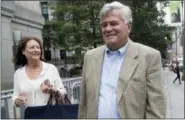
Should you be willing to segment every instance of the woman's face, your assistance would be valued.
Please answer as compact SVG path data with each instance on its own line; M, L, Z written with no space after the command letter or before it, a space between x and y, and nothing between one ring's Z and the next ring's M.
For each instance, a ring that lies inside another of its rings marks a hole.
M23 56L24 54L27 59L28 60L40 60L41 54L41 47L39 43L35 40L32 39L30 40L26 43L25 49L23 51Z

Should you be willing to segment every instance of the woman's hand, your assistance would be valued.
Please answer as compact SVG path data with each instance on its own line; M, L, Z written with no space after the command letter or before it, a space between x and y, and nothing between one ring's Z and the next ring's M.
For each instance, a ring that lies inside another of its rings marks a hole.
M40 87L41 87L42 92L48 94L48 93L51 94L55 93L57 90L56 90L52 87L54 86L50 84L49 80L45 80L41 85Z
M15 103L18 107L19 106L26 103L27 99L25 96L21 95L19 97L15 99Z
M49 94L50 89L54 86L49 86L44 84L43 82L41 85L41 88L42 92L47 94L48 92Z

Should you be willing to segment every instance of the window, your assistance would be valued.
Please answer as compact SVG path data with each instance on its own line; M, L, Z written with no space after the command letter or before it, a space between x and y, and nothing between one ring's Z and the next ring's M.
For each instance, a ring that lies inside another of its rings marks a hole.
M66 51L64 50L60 50L60 56L61 60L64 60L66 57Z
M44 56L45 60L51 60L51 51L49 50L45 50L44 52Z

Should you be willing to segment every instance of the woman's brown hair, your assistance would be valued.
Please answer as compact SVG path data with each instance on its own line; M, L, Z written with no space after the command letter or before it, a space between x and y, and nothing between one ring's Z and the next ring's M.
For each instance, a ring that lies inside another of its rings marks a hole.
M28 41L33 40L34 40L39 43L41 51L40 60L43 60L43 46L41 40L35 37L23 37L23 39L19 41L17 49L16 54L14 57L13 62L18 66L23 66L27 64L27 60L25 56L22 54L24 53L22 53L25 48Z

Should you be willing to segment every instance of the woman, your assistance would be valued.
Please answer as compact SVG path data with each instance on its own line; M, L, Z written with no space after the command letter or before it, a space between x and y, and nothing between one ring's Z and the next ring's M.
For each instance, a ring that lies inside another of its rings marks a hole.
M19 105L24 104L27 106L39 106L46 105L49 99L50 93L60 92L62 95L66 94L66 91L60 78L57 68L53 65L42 61L43 51L42 43L41 42L38 38L32 37L25 37L24 39L19 42L17 53L14 59L15 64L19 66L21 66L14 74L14 89L12 98L13 102L16 106L21 106Z

